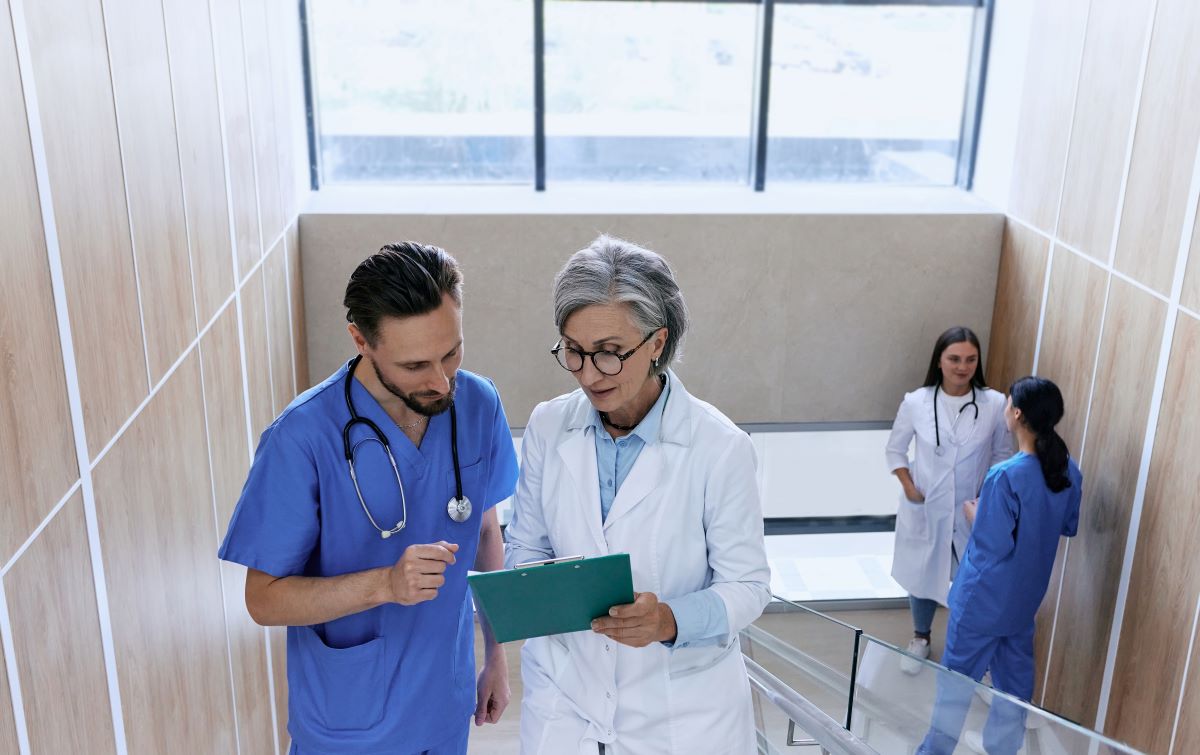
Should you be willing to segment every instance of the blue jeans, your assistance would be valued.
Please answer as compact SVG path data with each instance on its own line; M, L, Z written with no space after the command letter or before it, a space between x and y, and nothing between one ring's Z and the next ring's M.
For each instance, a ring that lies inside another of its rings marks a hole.
M921 598L909 595L909 602L913 620L914 634L929 636L931 632L933 620L939 604L936 600Z

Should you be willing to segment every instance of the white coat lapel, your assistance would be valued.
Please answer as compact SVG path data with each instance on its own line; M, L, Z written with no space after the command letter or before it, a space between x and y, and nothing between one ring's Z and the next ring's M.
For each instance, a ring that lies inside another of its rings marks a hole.
M596 459L595 440L583 427L569 430L568 436L558 447L559 455L567 472L574 481L574 489L569 497L580 509L576 513L585 522L599 553L608 554L607 544L602 533L597 463Z
M643 501L658 485L661 478L664 464L664 451L661 441L644 446L628 475L615 496L612 507L603 524L605 532L614 523Z

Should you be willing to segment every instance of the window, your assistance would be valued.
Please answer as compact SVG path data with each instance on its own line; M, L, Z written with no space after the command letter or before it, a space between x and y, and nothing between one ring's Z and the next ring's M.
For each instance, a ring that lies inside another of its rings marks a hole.
M853 183L969 186L992 0L712 0L305 0L314 185L375 182L559 184L571 182L673 182L765 186L768 182Z

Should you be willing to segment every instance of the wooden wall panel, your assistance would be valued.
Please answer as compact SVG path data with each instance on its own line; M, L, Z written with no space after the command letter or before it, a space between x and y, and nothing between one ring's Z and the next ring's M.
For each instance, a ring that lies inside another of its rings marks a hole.
M1100 697L1101 674L1083 672L1106 655L1142 454L1151 394L1166 315L1166 304L1119 278L1112 280L1082 463L1084 496L1078 537L1072 540L1058 615L1058 629L1051 659L1050 682L1043 705L1075 721L1094 726Z
M50 275L15 44L7 0L0 0L0 100L7 104L0 111L0 174L6 182L5 202L0 205L0 352L0 445L0 502L0 563L5 563L69 489L78 474Z
M297 394L312 386L308 369L307 337L306 333L303 297L303 279L299 246L298 219L289 228L285 240L287 247L289 286L291 294L291 319L292 325L294 370Z
M205 401L219 537L223 538L250 466L250 449L248 440L243 378L236 308L232 303L217 319L200 344L204 373Z
M1200 36L1200 4L1189 0L1159 0L1142 98L1114 267L1165 295L1170 293L1180 240L1200 131L1200 50L1194 43Z
M177 139L161 0L106 0L104 4L116 107L123 159L148 356L153 383L157 383L197 335Z
M230 224L215 65L208 3L194 0L164 0L163 4L172 80L174 84L181 171L186 209L199 325L207 324L234 290Z
M221 588L202 398L199 354L192 352L94 470L94 484L127 741L130 753L175 752L182 742L194 752L232 752L236 747Z
M1054 231L1065 166L1071 109L1081 60L1083 39L1089 0L1061 0L1035 4L1017 139L1020 148L1013 163L1009 213L1048 233Z
M269 38L273 87L275 98L276 132L275 149L279 162L280 184L280 200L284 220L290 225L297 215L298 170L308 163L306 145L296 137L302 134L305 115L303 95L303 73L301 63L301 48L298 7L289 0L268 0L269 23L272 33Z
M237 279L242 281L262 255L262 245L254 164L255 155L252 142L249 97L247 84L245 55L243 49L241 12L239 0L210 0L214 24L213 29L228 165L238 267Z
M986 358L986 376L990 385L1004 393L1015 379L1032 373L1038 326L1050 241L1019 224L1008 221L1004 232L990 342Z
M1189 253L1189 256L1181 298L1181 304L1189 309L1194 313L1200 313L1200 221L1194 226Z
M1105 726L1106 733L1148 752L1167 752L1171 734L1170 717L1176 709L1197 597L1200 592L1200 555L1194 546L1200 539L1200 521L1194 509L1200 487L1200 430L1200 380L1200 321L1182 314L1177 321L1140 523L1133 566L1113 678L1113 693ZM1184 720L1196 717L1193 710L1183 710Z
M1105 264L1109 259L1121 184L1124 173L1124 158L1130 133L1142 59L1155 0L1091 0L1066 170L1058 238L1068 244Z
M287 730L288 716L288 702L289 698L287 682L286 645L286 629L281 627L270 627L268 631L272 657L274 684L280 752L286 752L289 746L290 738Z
M105 0L104 13L108 28L108 52L113 68L113 92L125 166L125 186L130 202L134 254L138 267L138 288L142 294L142 312L151 377L156 384L196 337L196 309L192 297L192 273L184 211L184 187L179 170L179 144L175 137L175 119L161 0Z
M243 334L249 395L252 435L256 444L261 433L274 419L273 385L271 380L270 363L271 358L267 332L267 305L263 285L263 271L261 267L246 282L241 292Z
M76 492L5 576L5 582L30 746L33 752L54 753L114 753L115 741L82 495Z
M1200 752L1200 634L1198 634L1190 649L1191 664L1185 685L1174 750L1175 753L1189 753Z
M1053 260L1037 374L1052 380L1058 385L1064 397L1065 415L1057 429L1073 454L1077 454L1081 446L1100 328L1100 315L1103 309L1107 273L1091 262L1062 248L1057 248Z
M4 654L0 652L0 751L12 753L18 752L18 742L10 692L6 664Z
M273 34L268 21L267 0L247 0L242 3L243 35L254 151L263 242L268 248L286 228L281 202L278 145L280 135L275 116L276 94L272 79L270 48Z
M41 0L24 6L40 112L88 443L93 453L108 442L149 392L137 289L103 21L99 0Z
M223 583L226 622L232 656L233 678L237 702L237 724L241 752L245 755L274 753L274 738L267 657L266 630L251 619L246 608L244 594L247 569L242 565L220 562ZM223 532L227 522L220 525Z
M274 416L280 414L296 395L293 371L292 336L289 325L288 279L287 278L285 241L281 239L264 262L263 273L267 288L267 304Z

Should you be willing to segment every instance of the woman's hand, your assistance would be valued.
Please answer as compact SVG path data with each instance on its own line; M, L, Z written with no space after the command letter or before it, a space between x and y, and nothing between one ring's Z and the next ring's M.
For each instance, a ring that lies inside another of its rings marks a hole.
M966 521L973 527L976 518L978 502L978 499L971 499L963 502L963 511Z
M643 647L655 642L673 642L677 635L677 629L673 613L667 604L659 602L655 593L644 592L635 594L635 603L611 607L609 615L592 621L592 630L613 640L632 647Z
M912 503L917 504L921 504L925 502L925 496L916 488L915 484L910 483L904 486L904 493L907 500Z

